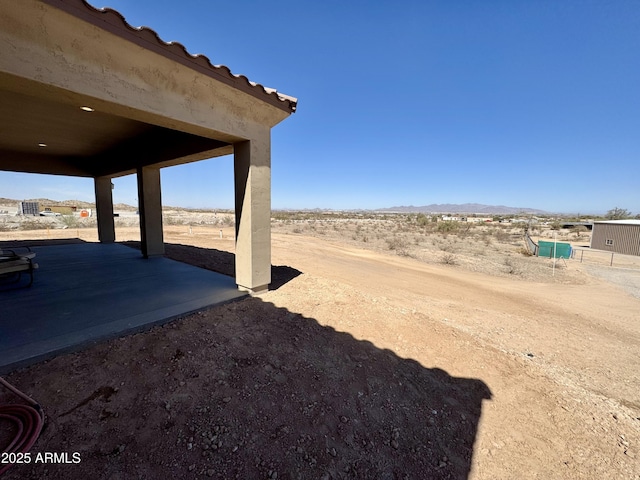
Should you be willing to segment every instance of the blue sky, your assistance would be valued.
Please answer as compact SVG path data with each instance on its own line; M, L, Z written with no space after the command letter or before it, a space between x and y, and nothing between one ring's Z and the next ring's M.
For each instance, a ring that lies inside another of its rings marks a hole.
M270 2L195 0L90 0L95 7L109 6L121 12L131 25L153 27L165 41L180 41L190 53L203 53L215 64L225 64L235 73L299 99L298 111L272 130L272 208L371 208L438 203L479 203L537 208L554 212L599 213L618 206L640 214L640 5L637 1L483 0L398 1L276 0ZM230 208L233 204L231 156L162 170L163 204L190 207ZM1 196L93 200L92 180L0 173ZM115 180L114 201L133 204L137 199L134 177Z

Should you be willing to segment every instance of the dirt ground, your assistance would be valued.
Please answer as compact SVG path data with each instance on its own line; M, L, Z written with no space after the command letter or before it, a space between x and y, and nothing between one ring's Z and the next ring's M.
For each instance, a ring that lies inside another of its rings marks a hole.
M509 231L483 230L463 235L398 228L398 223L365 219L324 222L274 220L272 258L275 289L259 296L206 310L144 333L104 343L11 373L5 378L39 401L47 414L47 427L31 452L80 452L81 463L14 466L3 478L125 479L148 478L336 479L341 478L394 479L496 479L533 478L640 479L640 298L625 286L640 276L635 258L617 268L571 260L553 266L548 260L522 255L517 235ZM167 256L232 274L233 227L210 223L166 225ZM0 239L56 237L60 230L0 233ZM116 234L119 241L140 239L135 228L122 226ZM95 241L95 231L78 229L73 236Z

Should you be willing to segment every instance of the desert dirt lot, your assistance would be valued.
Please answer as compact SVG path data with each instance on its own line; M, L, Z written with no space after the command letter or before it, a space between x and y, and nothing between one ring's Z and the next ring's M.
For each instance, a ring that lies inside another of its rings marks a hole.
M553 265L550 260L524 256L517 228L475 227L469 231L410 225L393 218L284 218L275 218L272 237L274 291L198 313L144 333L111 341L14 372L5 378L43 404L49 423L32 451L81 452L82 462L68 465L24 465L11 468L5 478L286 478L491 479L538 478L639 479L640 467L640 298L625 285L640 275L637 259L623 257L613 270L593 257L593 263L570 260ZM179 221L174 218L164 223L168 257L232 274L233 228L225 221ZM64 230L0 232L0 240L54 238L65 235L95 241L95 230L70 227ZM117 230L118 241L139 240L137 229L122 223ZM565 232L567 241L589 242Z

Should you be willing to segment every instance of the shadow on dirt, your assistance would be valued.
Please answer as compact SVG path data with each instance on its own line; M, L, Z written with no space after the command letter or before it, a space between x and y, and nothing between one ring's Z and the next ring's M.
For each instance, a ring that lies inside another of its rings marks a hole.
M235 276L235 254L215 249L204 248L180 244L165 243L165 256L171 259L233 277ZM276 266L272 265L270 290L276 290L302 273L297 269L287 266ZM140 249L140 242L134 241L129 241L122 244L133 248Z
M6 479L29 478L159 478L326 479L468 479L483 400L491 399L490 389L481 380L451 377L445 370L427 367L369 343L252 296L240 301L218 306L139 334L99 344L80 353L70 354L11 373L6 379L41 403L48 417L48 427L32 449L32 456L40 452L80 452L80 464L35 464L14 466L6 475ZM109 398L94 394L109 389ZM0 392L0 404L8 398Z

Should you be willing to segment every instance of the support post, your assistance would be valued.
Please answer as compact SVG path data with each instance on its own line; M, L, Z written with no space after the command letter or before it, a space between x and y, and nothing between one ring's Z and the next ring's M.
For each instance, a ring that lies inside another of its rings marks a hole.
M95 196L98 233L98 238L101 243L115 243L115 231L113 205L112 188L111 177L96 177L94 181Z
M147 166L149 167L137 167L138 202L139 204L139 218L141 234L141 247L142 253L145 258L164 255L161 191L160 172L160 167Z
M236 269L236 282L239 288L254 293L266 291L271 280L271 175L270 144L270 131L268 130L258 137L234 144L234 168L236 235L235 263Z

